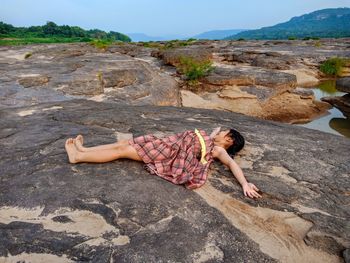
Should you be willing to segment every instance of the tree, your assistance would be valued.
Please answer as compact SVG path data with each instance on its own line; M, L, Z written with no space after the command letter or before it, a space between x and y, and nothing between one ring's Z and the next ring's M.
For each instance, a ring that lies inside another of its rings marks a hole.
M12 25L1 22L0 23L0 34L8 34L14 31L15 29Z
M111 31L107 34L108 38L115 40L118 40L126 42L131 42L131 39L126 35L122 34L118 32Z
M48 21L43 27L43 31L45 35L53 35L57 34L59 30L58 31L58 27L54 22Z

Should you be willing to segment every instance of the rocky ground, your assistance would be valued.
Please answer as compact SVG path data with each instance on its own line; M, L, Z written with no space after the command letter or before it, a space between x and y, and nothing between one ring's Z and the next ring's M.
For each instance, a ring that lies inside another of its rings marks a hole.
M63 100L70 100L76 98L83 98L101 101L113 101L119 104L152 105L179 105L179 92L177 82L171 77L163 73L146 61L115 52L106 52L87 44L58 44L56 45L37 45L15 48L1 47L0 52L1 75L0 79L1 97L0 107L4 108L31 105L42 102ZM32 55L25 60L26 54Z
M161 52L155 52L156 56L162 59L164 63L176 66L181 55L196 57L204 57L213 59L215 68L207 77L201 79L200 86L193 88L182 86L182 106L227 110L261 118L290 123L301 123L306 122L323 114L330 106L324 102L315 101L313 92L305 87L317 85L324 77L323 73L318 70L320 64L331 56L350 57L349 45L350 41L346 39L340 44L325 41L321 47L315 47L314 42L302 41L270 41L228 42L223 41L215 42L208 46L208 42L204 42L201 47L194 45L188 47L168 50ZM349 74L349 69L347 69L345 75Z
M215 110L192 109L169 106L132 106L82 100L45 103L19 108L13 108L1 111L0 143L1 147L0 158L1 175L0 194L0 259L26 259L34 261L41 257L51 261L129 262L341 262L350 248L349 213L350 190L349 171L350 140L345 138L300 127L261 120L243 115ZM243 169L248 181L255 183L262 192L263 198L256 200L245 197L239 184L228 169L216 161L211 168L208 182L201 188L191 191L147 173L139 162L124 159L102 164L90 163L69 164L64 147L64 140L81 132L86 146L108 143L124 138L150 133L164 136L187 129L201 128L209 132L220 124L224 127L235 126L245 136L247 144L236 160Z
M144 47L140 43L112 45L105 49L99 49L85 43L71 44L30 45L22 47L0 47L0 108L4 108L31 105L42 102L85 98L89 100L113 102L136 105L163 105L182 106L226 110L266 119L290 123L299 123L306 122L323 114L330 108L330 103L315 101L312 91L305 88L316 84L325 77L318 68L323 61L333 56L350 57L350 39L332 40L328 39L317 42L313 40L303 41L197 41L188 46L166 49ZM196 88L191 88L175 70L181 55L197 58L210 58L214 63L215 69L206 77L202 79ZM344 76L350 73L348 68Z
M201 42L181 49L164 51L133 45L112 46L103 51L86 44L35 45L22 47L0 47L0 262L290 262L350 262L350 190L349 171L350 141L346 138L301 127L262 119L273 119L285 122L295 122L321 113L327 103L314 101L309 91L300 87L322 78L316 68L321 60L335 54L342 56L349 54L349 41L325 41L319 49L310 42L279 41L251 42ZM257 200L245 197L239 184L228 169L218 162L213 162L207 183L199 189L189 190L149 174L140 162L124 159L102 164L90 163L70 164L63 144L67 138L83 134L85 147L104 144L149 133L165 136L188 129L201 128L210 133L216 126L235 127L246 137L246 145L236 158L248 181L257 185L262 192L263 198ZM173 68L179 53L213 57L217 66L211 74L201 81L200 90L194 90L186 85ZM229 101L242 106L251 101L244 113L255 117L232 112L240 108ZM294 69L301 64L305 63L305 69ZM180 107L190 104L199 108Z

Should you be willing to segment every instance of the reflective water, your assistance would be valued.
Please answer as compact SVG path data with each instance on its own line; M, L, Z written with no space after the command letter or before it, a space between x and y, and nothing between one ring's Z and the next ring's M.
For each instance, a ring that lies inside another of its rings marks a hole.
M308 123L302 124L295 124L305 127L339 135L344 136L350 138L350 119L345 117L341 111L334 107L329 110L329 114L323 116ZM336 90L336 84L335 80L328 80L321 83L316 87L312 89L314 93L317 100L319 100L323 97L330 96L341 96L347 94Z

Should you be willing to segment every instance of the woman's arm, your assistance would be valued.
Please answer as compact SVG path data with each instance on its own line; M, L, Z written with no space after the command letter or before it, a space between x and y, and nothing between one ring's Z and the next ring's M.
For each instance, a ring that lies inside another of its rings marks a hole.
M244 175L242 170L236 162L230 157L225 149L221 147L216 147L216 148L213 152L213 157L215 157L219 159L223 164L230 168L231 171L235 177L241 185L243 189L244 195L247 196L247 195L252 198L255 197L262 197L259 193L255 192L260 190L252 183L248 183Z

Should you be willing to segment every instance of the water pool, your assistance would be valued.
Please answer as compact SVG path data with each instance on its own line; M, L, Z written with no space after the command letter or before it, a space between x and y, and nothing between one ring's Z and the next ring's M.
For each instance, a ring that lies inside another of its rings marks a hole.
M332 107L328 112L328 114L320 117L320 118L315 119L310 122L302 124L295 124L297 125L334 134L350 138L350 119L345 117L341 111L334 107ZM316 99L319 100L323 97L330 96L341 96L347 94L336 90L336 80L327 80L321 82L318 86L311 88L313 91Z

